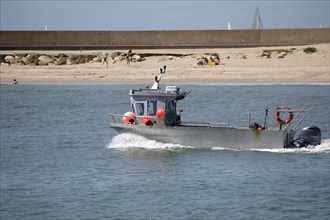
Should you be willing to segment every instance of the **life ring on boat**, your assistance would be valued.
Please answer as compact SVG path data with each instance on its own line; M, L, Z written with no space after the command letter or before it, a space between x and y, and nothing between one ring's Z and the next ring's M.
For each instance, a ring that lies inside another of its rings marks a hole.
M123 123L126 124L136 124L136 117L134 113L132 112L126 112L123 116Z
M287 124L291 122L293 120L294 116L293 112L292 111L288 111L289 115L288 119L286 120L282 120L280 117L280 115L281 111L277 111L276 114L276 118L277 122L279 122L281 124ZM278 109L280 110L292 110L287 106L283 106Z
M154 125L153 121L151 117L144 117L142 120L142 124L148 126L153 126Z

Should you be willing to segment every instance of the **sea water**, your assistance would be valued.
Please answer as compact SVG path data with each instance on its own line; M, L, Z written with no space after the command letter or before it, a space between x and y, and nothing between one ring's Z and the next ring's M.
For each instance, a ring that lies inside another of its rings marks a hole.
M225 122L233 126L247 126L249 113L252 113L252 121L263 124L267 105L269 109L268 126L275 124L274 114L271 110L283 105L293 108L299 108L306 105L315 105L314 109L300 127L315 125L322 129L322 143L318 146L299 149L288 149L234 150L215 147L209 150L200 150L185 146L161 143L131 134L118 134L108 126L108 113L124 113L131 110L128 94L129 88L139 88L144 85L21 85L17 86L1 85L1 100L0 197L0 219L177 219L330 219L330 149L329 114L330 94L329 85L194 85L182 84L179 88L192 91L184 100L178 103L178 109L183 109L182 120Z

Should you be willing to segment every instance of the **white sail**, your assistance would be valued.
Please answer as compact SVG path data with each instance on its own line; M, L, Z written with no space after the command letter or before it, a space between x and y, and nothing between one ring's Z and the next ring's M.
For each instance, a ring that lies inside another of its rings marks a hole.
M263 29L263 25L261 19L259 11L259 8L257 7L254 18L252 22L252 29Z

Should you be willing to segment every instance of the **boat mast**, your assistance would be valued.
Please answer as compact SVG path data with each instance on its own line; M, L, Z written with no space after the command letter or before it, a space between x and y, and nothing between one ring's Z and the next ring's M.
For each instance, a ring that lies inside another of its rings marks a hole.
M259 12L259 8L257 7L254 18L252 24L252 29L263 29L263 25L261 19L260 13Z
M268 111L268 104L267 107L265 111L264 125L263 127L265 130L267 125Z

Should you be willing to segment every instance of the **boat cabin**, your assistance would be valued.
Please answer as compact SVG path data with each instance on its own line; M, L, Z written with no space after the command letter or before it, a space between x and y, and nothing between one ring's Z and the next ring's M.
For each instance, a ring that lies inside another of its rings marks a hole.
M186 95L190 94L190 91L181 91L179 87L173 86L166 86L165 91L153 86L152 88L140 89L131 89L129 93L130 97L132 110L138 122L145 124L147 123L152 124L162 124L162 119L167 125L171 124L175 125L178 121L177 108L177 101L184 99Z

